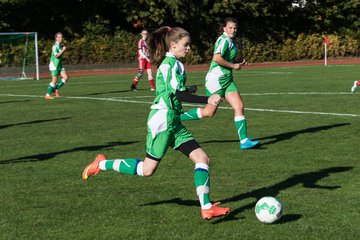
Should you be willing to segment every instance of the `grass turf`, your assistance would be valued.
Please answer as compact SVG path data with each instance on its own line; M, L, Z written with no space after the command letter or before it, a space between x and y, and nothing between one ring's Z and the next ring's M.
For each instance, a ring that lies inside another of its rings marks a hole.
M129 92L132 75L80 77L73 77L61 91L64 97L49 102L43 99L49 80L31 81L0 81L0 177L0 239L241 239L355 239L360 235L358 214L359 182L359 140L360 124L359 93L349 94L351 85L360 75L360 65L246 69L235 72L235 78L245 103L249 134L262 142L261 148L240 151L233 120L233 112L225 101L214 118L184 123L211 158L211 196L213 201L222 201L223 205L231 207L232 211L225 217L207 221L201 219L193 179L193 163L181 154L170 149L152 178L127 176L112 172L103 172L85 182L80 177L82 170L100 152L111 158L143 157L145 152L146 120L154 93L150 91L145 78L140 83L138 92ZM284 206L284 214L278 223L269 225L262 224L255 218L254 207L257 199L266 195L278 197ZM188 72L188 85L197 84L199 94L204 92L203 83L205 72ZM297 113L281 112L276 110L298 111ZM322 113L347 114L353 115L331 115Z

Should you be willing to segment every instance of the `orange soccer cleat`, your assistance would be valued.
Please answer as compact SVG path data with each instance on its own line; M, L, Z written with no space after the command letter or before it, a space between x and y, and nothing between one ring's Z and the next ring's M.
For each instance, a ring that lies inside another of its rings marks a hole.
M101 170L99 167L99 162L105 160L107 160L106 159L105 155L101 154L97 155L94 161L85 168L82 174L82 178L83 180L87 180L90 176L94 175L94 176L98 174Z
M218 207L217 205L221 203L219 202L215 202L210 209L202 209L201 212L202 218L206 220L209 220L214 217L217 217L225 215L230 211L230 208L228 208Z
M44 99L45 97L45 100L53 100L54 98L50 95L45 95Z
M55 90L54 93L55 93L55 97L61 97L58 90Z

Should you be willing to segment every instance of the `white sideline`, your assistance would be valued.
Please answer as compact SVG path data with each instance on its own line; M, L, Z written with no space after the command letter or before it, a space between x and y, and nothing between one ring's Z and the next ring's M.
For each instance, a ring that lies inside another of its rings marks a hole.
M314 112L306 111L284 110L269 109L251 108L245 108L245 110L249 111L268 112L283 113L302 114L323 115L339 116L352 117L360 117L360 114L335 113L327 112ZM61 98L74 99L94 100L101 101L123 102L127 103L146 104L151 104L154 102L144 101L129 100L116 98L105 98L89 97L69 96L66 96ZM17 97L43 98L45 97L42 95L29 95L9 94L0 94L0 96ZM205 105L197 104L191 104L185 103L187 104L183 104L183 106L187 106L198 107L204 106ZM230 107L221 107L221 106L218 108L223 109L233 109Z
M244 93L246 94L241 93L241 95L252 96L257 96L274 95L354 95L354 93L348 92L282 92L284 93L278 92L275 92L271 93Z

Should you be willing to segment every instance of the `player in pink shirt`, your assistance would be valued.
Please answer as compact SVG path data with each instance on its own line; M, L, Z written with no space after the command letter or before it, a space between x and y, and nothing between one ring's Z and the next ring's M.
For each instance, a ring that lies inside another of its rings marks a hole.
M148 36L148 31L144 29L141 33L141 38L138 42L138 55L139 67L139 71L133 80L133 84L131 86L131 90L136 91L138 91L136 87L140 79L143 76L145 69L147 74L149 83L150 84L150 88L153 92L155 90L155 86L154 81L152 75L151 64L148 53L146 41Z

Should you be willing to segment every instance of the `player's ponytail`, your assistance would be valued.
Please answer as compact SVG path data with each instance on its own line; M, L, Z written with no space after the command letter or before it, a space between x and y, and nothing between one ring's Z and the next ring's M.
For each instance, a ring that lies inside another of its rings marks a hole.
M149 51L150 57L151 62L157 66L158 68L164 58L167 51L169 51L170 42L174 42L176 43L184 37L189 36L190 38L190 34L185 30L181 28L177 27L173 28L166 26L162 27L161 27L154 32L150 34L146 42L147 42L147 46Z

